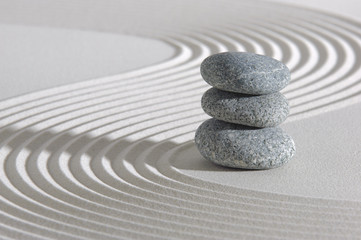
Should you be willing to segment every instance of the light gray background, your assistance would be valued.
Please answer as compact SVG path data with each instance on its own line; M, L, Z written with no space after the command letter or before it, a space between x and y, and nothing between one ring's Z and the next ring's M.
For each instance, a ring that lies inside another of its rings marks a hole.
M0 77L2 85L0 89L0 100L26 93L84 80L113 75L150 65L171 58L175 50L163 41L127 35L53 28L29 26L22 26L14 24L0 24ZM285 167L269 171L246 171L241 173L237 171L220 171L216 166L205 163L194 146L187 150L181 157L187 160L176 161L175 165L185 173L191 176L213 182L253 190L311 197L356 200L361 199L361 191L355 191L360 187L361 171L360 153L361 131L357 119L361 119L361 103L347 108L331 112L324 115L284 124L283 128L294 137L297 147L297 153L293 160ZM358 13L360 2L356 1L279 1L278 2L292 3L313 8L329 11L349 17L359 18Z
M0 100L30 92L49 88L57 86L116 74L150 65L171 57L174 51L170 46L158 40L135 36L56 28L0 24L0 78L2 85L0 89Z
M197 39L204 50L219 51L227 41L211 42L226 36L207 30L210 39L198 34L202 27L229 21L230 25L239 23L239 19L257 18L259 12L272 15L271 9L282 15L284 9L291 10L284 16L302 20L291 24L291 31L281 32L292 38L290 32L319 13L309 15L301 9L243 0L238 9L227 9L229 14L207 19L210 13L216 15L223 3L233 1L175 1L175 5L165 4L161 1L103 1L99 0L25 1L0 0L0 97L1 101L0 162L0 236L15 239L117 239L121 238L138 239L168 239L172 237L180 239L262 239L334 239L356 238L360 235L361 159L361 100L359 95L353 98L351 92L341 108L334 103L312 115L290 116L282 126L295 140L297 148L296 156L285 167L264 171L246 171L223 168L210 163L201 157L192 141L196 127L208 117L200 108L201 94L209 87L202 81L197 71L199 48L186 46L182 51L159 39L171 36L179 43ZM360 3L356 1L283 1L344 15L350 18L358 18ZM318 49L313 45L313 52L299 47L290 58L297 60L298 55L313 56L302 64L316 66ZM272 44L270 40L245 31L231 47L243 41L247 33L251 36L243 43L252 42L255 46ZM318 104L308 95L297 102L312 102L298 107L308 110ZM345 54L350 60L339 58L342 66L354 66L352 51ZM348 80L338 79L341 85L361 79L355 69ZM239 18L238 11L251 4L253 10ZM276 43L273 47L275 55L282 56L282 49ZM318 19L318 26L326 26L319 19L335 20L333 16ZM309 86L316 89L322 81L318 79ZM174 58L188 51L193 57ZM343 50L335 47L334 57ZM199 22L198 31L191 28ZM209 9L203 7L205 2L210 3ZM149 9L161 13L157 17ZM174 29L179 30L177 36L172 35ZM294 87L296 93L305 89ZM183 37L188 34L193 34L188 40ZM329 39L338 38L334 33ZM356 45L345 45L350 49ZM315 29L321 34L322 28ZM303 71L311 70L306 66Z
M1 24L0 29L0 78L2 86L0 90L0 99L3 99L34 91L85 80L117 74L150 65L171 58L175 50L162 41L127 35L65 29L27 26L21 26L14 24ZM360 157L361 129L356 119L361 119L361 103L346 108L318 116L284 124L283 128L294 137L297 147L297 153L293 160L285 167L269 171L245 171L241 173L237 171L220 171L215 165L207 165L193 146L181 155L185 162L176 161L175 165L186 174L209 181L253 190L311 197L356 200L361 199L361 193L359 189L361 176L361 166ZM305 6L329 11L352 18L359 18L360 3L356 1L292 1L292 3ZM277 1L287 3L291 1Z

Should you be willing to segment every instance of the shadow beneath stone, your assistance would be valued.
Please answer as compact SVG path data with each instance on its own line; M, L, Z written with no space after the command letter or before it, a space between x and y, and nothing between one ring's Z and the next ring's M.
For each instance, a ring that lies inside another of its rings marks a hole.
M162 156L172 150L177 149L168 158L170 166L180 170L202 171L227 172L255 171L256 170L239 169L219 166L203 158L197 149L193 141L190 141L181 145L171 141L156 142L148 139L144 139L137 141L130 141L125 138L115 140L111 140L105 137L95 138L87 134L81 135L76 135L70 131L58 133L51 131L45 131L41 132L28 128L19 134L6 144L13 149L27 148L30 152L48 151L51 155L61 149L73 156L77 154L87 154L92 160L96 159L97 155L106 148L112 145L104 155L110 162L124 160L133 165L138 159L141 154L147 154L140 163L149 165L157 169L157 163ZM5 128L0 131L0 136L3 141L19 132L11 128ZM84 153L81 149L85 149Z
M212 162L205 159L199 152L193 141L189 141L189 142L185 144L174 154L170 160L171 164L174 168L186 170L199 171L223 171L221 172L228 171L234 172L251 171L256 171L254 170L233 168L220 166Z

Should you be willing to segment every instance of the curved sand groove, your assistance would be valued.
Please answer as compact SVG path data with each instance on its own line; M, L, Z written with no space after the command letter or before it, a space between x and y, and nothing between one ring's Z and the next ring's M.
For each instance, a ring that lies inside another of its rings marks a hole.
M247 7L251 12L244 17L235 15L235 10L227 10L229 21L219 22L211 27L203 27L206 23L201 21L193 26L186 22L168 22L153 31L139 33L163 40L175 49L174 57L158 64L118 75L59 87L0 102L1 113L0 204L1 238L52 239L231 239L271 239L290 238L294 239L360 237L361 203L341 200L320 199L272 193L233 187L206 181L183 173L181 167L183 154L190 156L196 153L192 140L195 128L207 117L200 109L200 96L208 87L199 76L199 64L204 58L213 53L225 51L250 51L268 55L284 61L291 68L294 79L284 91L292 106L291 122L313 114L321 114L341 103L345 106L360 100L360 24L334 16L280 5L247 2L242 4L228 2L236 7ZM163 3L159 1L151 4L138 4L138 11L143 13ZM218 2L213 2L206 7L204 14L223 6ZM259 15L273 9L275 13L267 22ZM289 9L295 15L291 19L283 14ZM159 21L155 17L149 24ZM218 171L231 171L222 167ZM130 11L124 15L132 18Z

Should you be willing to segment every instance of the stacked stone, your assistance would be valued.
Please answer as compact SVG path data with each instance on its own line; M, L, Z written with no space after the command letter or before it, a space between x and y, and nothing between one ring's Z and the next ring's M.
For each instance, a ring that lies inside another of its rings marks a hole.
M285 120L289 113L289 105L287 99L279 91L285 87L290 82L290 72L286 65L270 57L246 52L228 52L213 55L205 59L201 65L201 74L204 80L213 87L204 93L201 104L204 111L213 118L206 121L196 130L195 143L202 156L215 163L223 166L248 169L266 169L280 167L290 160L295 152L295 144L291 137L277 126Z

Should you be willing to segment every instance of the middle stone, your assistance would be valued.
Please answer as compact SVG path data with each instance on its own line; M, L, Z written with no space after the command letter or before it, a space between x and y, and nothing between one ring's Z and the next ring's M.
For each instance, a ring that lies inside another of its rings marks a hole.
M263 95L256 96L229 92L220 90L215 88L211 88L203 94L201 102L203 110L209 115L214 118L228 122L250 126L263 128L264 127L273 127L278 125L286 119L289 113L289 105L287 99L279 92Z

